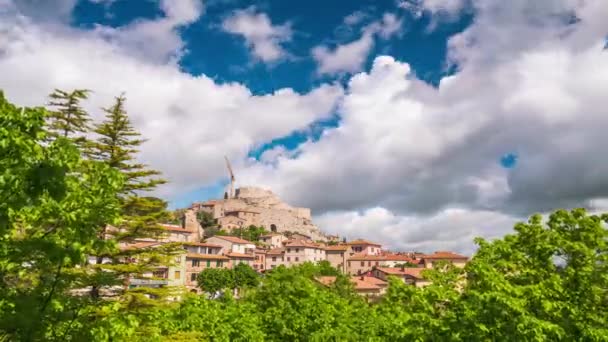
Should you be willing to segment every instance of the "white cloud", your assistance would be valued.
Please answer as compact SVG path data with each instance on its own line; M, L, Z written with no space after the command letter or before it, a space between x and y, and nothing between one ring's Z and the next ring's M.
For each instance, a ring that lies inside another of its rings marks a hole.
M308 126L311 122L328 116L342 92L341 88L329 85L319 87L306 94L300 94L290 89L279 89L273 95L254 96L248 88L238 83L218 84L205 75L195 77L180 71L178 66L171 63L161 63L159 58L137 54L122 42L139 40L142 36L151 35L148 48L167 55L172 54L163 40L155 40L152 34L144 29L155 25L141 27L142 31L122 30L120 40L106 38L107 27L86 31L64 27L52 29L48 26L41 26L27 19L8 14L0 18L0 87L4 90L10 100L21 104L38 105L46 103L46 95L56 87L61 89L86 88L95 90L86 106L97 119L101 118L100 107L110 105L113 97L124 91L127 97L127 107L135 126L149 140L142 148L142 161L162 171L171 183L163 188L160 194L171 197L213 182L224 175L223 155L228 155L237 166L245 157L250 147ZM193 19L189 12L176 11L167 17L175 23L184 23ZM174 44L174 48L179 50L182 44Z
M373 34L365 32L359 39L352 42L338 46L332 50L325 46L318 46L312 49L312 55L319 65L318 72L322 74L328 73L347 72L355 72L361 69L366 60L369 53L374 43Z
M268 186L292 204L312 207L320 226L333 233L378 240L394 248L430 250L450 249L469 254L473 249L472 236L494 237L510 231L513 221L536 211L545 212L554 208L587 205L604 208L608 197L608 162L603 158L608 119L605 113L605 91L608 87L608 53L603 49L608 28L608 2L560 0L549 2L473 0L476 16L472 25L449 41L449 62L459 64L459 73L442 79L437 89L417 79L407 64L386 56L377 57L371 69L351 77L345 95L340 87L324 85L304 95L285 88L271 95L253 96L248 88L236 83L218 84L204 75L195 77L181 72L171 61L184 47L175 29L194 20L189 10L165 9L167 16L145 24L136 22L120 29L98 28L89 32L17 16L12 9L0 15L0 86L11 99L22 104L41 104L52 88L86 87L96 90L88 106L98 118L100 106L109 104L112 96L126 90L129 110L136 126L148 139L141 159L164 172L173 183L162 191L169 196L212 183L224 175L223 154L233 160L239 184ZM292 152L279 147L263 154L263 163L245 159L249 148L308 126L313 121L328 117L336 105L341 116L339 127L325 131L318 141L308 141ZM348 53L326 49L327 72L360 69L363 63L352 55L368 55L371 48L365 45ZM372 40L383 31L394 34L390 18L381 25L366 26L359 40L367 34ZM517 166L510 170L501 169L497 159L510 151L519 155ZM239 26L242 32L258 32L258 37L269 37L276 27L267 22L259 27ZM568 26L563 19L571 12L581 21ZM149 43L141 54L139 42Z
M372 23L363 28L361 37L356 40L345 44L339 45L332 49L326 46L320 45L313 48L311 54L318 64L318 73L323 74L334 74L344 72L356 72L361 70L374 44L374 36L378 35L384 39L387 39L396 34L401 34L403 21L395 15L391 13L385 13L381 20ZM355 13L345 17L345 23L350 22L356 22L361 16Z
M482 235L489 239L500 237L508 233L512 233L512 227L519 220L514 217L490 211L457 209L447 209L430 217L399 216L384 208L376 207L359 212L332 212L315 217L315 222L325 231L352 239L362 238L382 243L384 248L393 250L430 252L437 250L449 250L470 255L474 253L475 247L472 242L475 237Z
M244 10L238 10L231 16L226 18L223 22L222 26L225 31L234 34L242 36L250 48L253 55L265 62L275 61L286 56L287 53L280 44L290 41L292 37L292 32L290 24L277 25L273 25L269 17L264 13L258 13L254 6Z
M321 139L301 145L295 158L278 157L274 166L251 165L240 178L247 183L268 185L293 204L313 207L313 212L340 212L341 221L326 227L334 232L348 233L349 222L371 239L384 224L367 226L360 218L370 216L366 209L378 206L394 217L396 232L420 225L429 231L425 245L430 249L438 249L445 244L459 250L472 249L471 234L488 236L509 230L510 219L524 217L534 212L545 212L559 208L595 205L608 197L608 162L602 157L608 121L605 111L603 90L608 87L608 53L604 48L608 24L608 3L601 1L580 2L567 0L534 4L527 1L503 2L480 0L475 2L477 17L470 27L449 41L450 61L458 63L460 72L442 79L438 88L433 88L415 78L408 65L387 56L377 57L370 71L353 76L338 110L341 115L340 126L325 132ZM445 232L435 217L446 217L455 207L473 217L482 211L488 220L494 217L501 227L484 227L471 233L465 224L454 224L448 234L467 236L463 240L431 232ZM511 151L519 156L517 164L512 170L501 169L498 158ZM412 244L412 235L394 233L381 238L388 244ZM567 20L572 13L581 21L573 25Z

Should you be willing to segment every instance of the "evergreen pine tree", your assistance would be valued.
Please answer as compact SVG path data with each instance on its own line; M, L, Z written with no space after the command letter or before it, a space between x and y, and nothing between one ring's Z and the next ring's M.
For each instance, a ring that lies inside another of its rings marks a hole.
M149 168L135 160L138 149L145 141L133 127L124 108L126 98L122 95L115 98L115 102L111 107L103 109L106 114L104 121L96 125L94 131L98 136L95 142L91 143L91 158L105 163L122 174L125 180L123 188L119 192L118 196L122 207L122 222L114 229L105 226L100 233L100 238L113 239L119 244L124 243L133 243L140 239L153 238L159 238L167 232L158 222L169 219L170 215L166 208L166 202L154 197L141 196L142 192L150 191L167 181L157 177L161 172ZM158 247L145 249L123 249L110 254L106 251L97 255L97 266L106 270L111 270L114 274L121 275L125 285L133 278L141 277L143 273L153 271L157 266L168 265L173 261L171 257L178 247L174 244L169 244ZM124 292L132 298L148 301L144 294L160 297L167 292L158 289L144 288ZM99 297L99 286L93 286L92 297ZM100 266L105 257L112 260L111 264Z
M70 92L63 91L56 88L49 96L50 100L48 104L53 109L49 112L48 121L48 127L50 138L62 137L71 139L75 143L82 148L86 145L87 141L85 135L90 129L89 124L91 120L87 112L81 107L80 102L87 99L90 91L85 89L76 89Z

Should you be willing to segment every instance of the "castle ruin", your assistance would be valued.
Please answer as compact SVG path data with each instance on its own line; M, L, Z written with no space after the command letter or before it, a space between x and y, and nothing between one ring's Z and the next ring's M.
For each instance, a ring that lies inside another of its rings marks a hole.
M207 201L193 204L191 208L194 212L202 211L210 213L222 229L230 230L236 228L247 227L251 225L260 226L271 232L283 233L287 231L306 235L315 240L326 240L325 236L312 222L310 208L293 207L285 203L272 191L256 187L242 187L235 190L233 196L228 195L225 199Z

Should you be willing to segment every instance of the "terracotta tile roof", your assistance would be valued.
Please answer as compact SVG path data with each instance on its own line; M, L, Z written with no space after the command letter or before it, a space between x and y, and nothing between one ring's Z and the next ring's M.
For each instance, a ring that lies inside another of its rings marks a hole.
M266 254L269 255L279 255L284 253L285 251L285 249L283 248L275 248L275 249L268 250Z
M417 268L384 268L380 267L375 269L386 274L392 275L401 276L407 275L418 279L423 279L422 274L422 270L423 272L426 268L421 267Z
M205 243L190 242L186 242L182 245L193 246L207 247L218 248L222 248L223 246L215 244Z
M325 250L330 251L344 251L348 250L349 246L343 245L327 245L329 246L325 246Z
M387 282L380 279L374 277L364 276L351 276L351 280L355 285L355 290L379 290L382 288L387 286Z
M386 254L388 255L384 255L384 260L389 261L397 261L408 262L416 264L419 262L405 255L395 254Z
M229 258L225 256L216 254L207 254L191 253L186 254L187 258L195 259L212 260L229 260Z
M464 260L468 260L468 257L461 255L448 251L437 251L432 254L424 255L420 256L421 258L426 259L451 259Z
M194 231L188 230L180 226L176 225L161 224L162 228L169 231L174 232L186 233L190 234L195 232Z
M377 246L381 247L383 245L375 243L362 239L357 239L346 243L349 245L364 245Z
M336 279L336 276L317 276L319 277L315 277L315 280L324 285L328 286L334 283Z
M215 238L216 238L231 242L237 244L254 244L253 242L246 240L233 236L228 236L216 235L212 237Z
M225 255L231 258L244 258L253 259L254 257L254 255L250 254L246 254L234 252L229 252L225 254Z

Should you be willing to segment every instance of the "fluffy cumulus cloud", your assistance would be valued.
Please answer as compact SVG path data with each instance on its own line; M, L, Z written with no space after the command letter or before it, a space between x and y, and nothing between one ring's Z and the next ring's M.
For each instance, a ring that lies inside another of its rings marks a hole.
M171 183L161 189L160 195L171 197L213 182L224 175L223 154L235 160L244 159L250 147L306 127L312 122L327 117L342 93L341 88L330 85L321 86L306 94L301 94L289 89L281 89L270 95L254 96L248 88L237 83L219 84L204 75L195 77L180 71L177 65L165 59L181 48L181 41L173 45L173 52L169 50L165 37L175 33L174 27L193 20L192 7L172 7L174 2L163 2L163 8L167 16L138 29L98 27L92 30L84 31L63 26L35 23L15 6L1 14L0 22L0 87L12 101L26 105L39 105L46 102L46 95L54 88L66 89L87 88L95 91L86 105L97 121L103 117L99 107L111 105L115 95L125 92L127 97L127 109L136 127L148 140L142 151L141 160L162 171ZM137 53L137 48L122 42L139 40L147 35L147 48L158 53L154 58ZM164 27L163 34L158 34L156 25L166 21L174 23ZM116 31L121 38L116 40Z
M291 40L292 36L291 24L273 25L269 17L264 13L258 13L255 7L250 7L243 10L238 10L232 15L226 18L223 22L222 26L225 31L243 37L250 48L253 55L257 58L265 62L270 62L278 60L287 56L287 52L283 49L282 44Z
M333 49L324 45L320 45L313 48L311 52L318 65L318 73L323 74L333 74L347 72L356 72L361 70L374 44L375 36L379 36L384 39L387 39L394 35L399 34L403 23L402 19L391 13L385 13L381 19L364 27L359 38L353 41L335 46ZM354 25L363 19L361 12L355 12L344 19L346 25Z
M474 0L468 2L476 15L472 25L449 41L448 63L457 66L458 73L443 78L437 88L418 80L407 63L388 56L376 56L372 68L350 77L346 89L324 84L303 95L287 88L268 95L254 96L246 86L235 83L219 84L204 75L196 77L181 72L175 62L184 46L176 31L205 13L199 3L161 2L165 16L117 28L99 27L89 30L72 29L61 22L32 19L37 16L8 0L0 1L0 37L0 86L14 102L31 105L43 103L50 89L82 87L96 90L87 105L98 119L100 106L110 105L113 96L125 91L135 126L149 139L142 152L142 160L163 171L172 183L161 191L165 196L178 194L216 181L224 174L223 154L232 158L239 184L269 187L291 204L312 207L316 222L328 232L377 240L392 248L423 250L449 249L471 254L474 236L496 237L510 231L512 224L533 212L546 212L559 207L587 206L598 211L608 207L608 162L604 157L608 117L603 109L608 81L608 51L604 50L608 28L608 2L597 0L514 1ZM358 40L333 48L322 46L315 50L320 73L335 73L360 70L375 40L400 33L399 18L388 15L363 27ZM232 31L241 33L258 57L268 62L284 55L281 44L290 34L287 25L281 34L266 16L251 9L233 15ZM312 122L328 118L336 108L340 115L339 125L289 151L279 146L263 154L259 161L246 158L248 148L308 127ZM518 160L509 170L500 165L501 156L515 154ZM249 19L237 24L237 16ZM147 42L144 52L138 42Z
M473 2L476 18L472 26L449 40L449 62L458 65L459 72L442 80L438 88L433 88L415 78L407 64L386 56L377 57L370 71L352 76L339 109L342 118L340 126L326 132L319 140L301 145L295 157L278 156L271 165L252 165L245 174L250 182L268 184L292 202L312 207L316 213L327 212L318 217L324 229L372 238L380 231L378 237L388 244L453 249L470 252L474 235L490 236L507 231L511 223L534 212L546 212L556 208L582 206L594 207L608 196L608 162L602 157L608 121L603 105L604 91L608 86L608 53L604 48L608 25L608 3L601 1L584 2L565 0L546 2L477 0ZM508 152L519 156L513 169L504 169L498 160ZM474 220L461 222L457 217L466 217Z
M512 232L511 228L516 222L515 217L490 211L478 210L448 209L427 217L405 216L396 215L385 208L375 207L359 212L352 211L327 213L317 217L316 222L332 234L339 234L350 239L363 238L374 241L381 241L386 249L427 252L439 249L456 251L468 255L474 254L474 245L470 242L474 237L481 236L490 239L502 236Z

